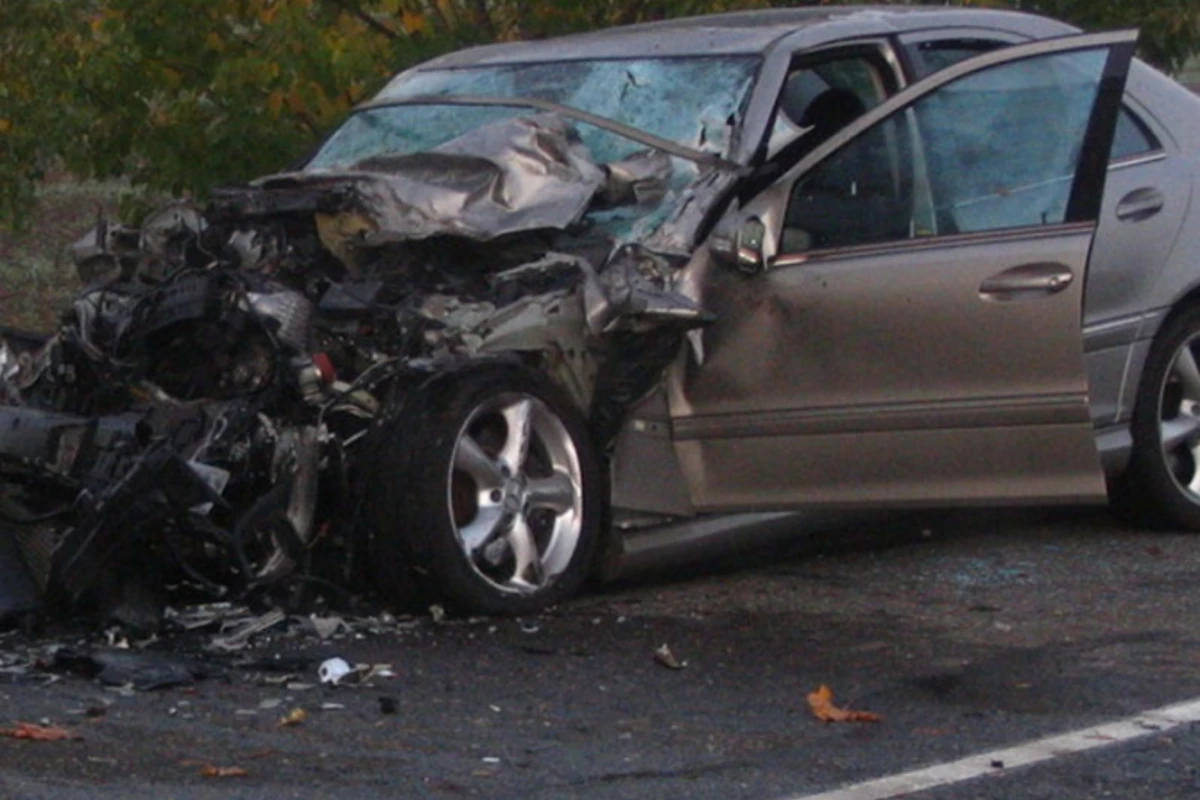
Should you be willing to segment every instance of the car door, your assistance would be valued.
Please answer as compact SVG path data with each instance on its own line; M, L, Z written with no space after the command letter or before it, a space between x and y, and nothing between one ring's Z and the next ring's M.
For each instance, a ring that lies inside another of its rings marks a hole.
M1116 127L1098 232L1089 267L1083 316L1084 342L1093 424L1099 429L1129 420L1138 383L1136 374L1128 374L1131 366L1140 362L1130 357L1142 326L1148 294L1173 248L1188 205L1190 177L1177 169L1162 141L1169 138L1166 129L1155 130L1148 111L1130 96L1131 85L1126 93ZM963 28L922 31L899 36L900 47L913 76L920 78L977 54L1025 40L1016 34L987 30ZM1127 430L1120 426L1112 432L1119 442L1128 440ZM1134 64L1129 81L1135 84L1137 72L1148 68Z
M928 77L861 117L801 160L778 181L721 222L706 248L689 264L682 284L716 316L667 375L674 443L693 506L699 511L965 502L1033 502L1098 499L1105 495L1089 414L1080 333L1082 294L1115 121L1135 33L1078 36L1015 46L973 58Z

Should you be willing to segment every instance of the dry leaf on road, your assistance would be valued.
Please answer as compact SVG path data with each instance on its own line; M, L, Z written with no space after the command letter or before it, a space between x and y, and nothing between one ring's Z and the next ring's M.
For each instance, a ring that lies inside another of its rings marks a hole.
M45 726L23 722L17 722L12 728L0 729L0 736L21 739L41 741L58 741L83 739L77 733L53 726Z
M290 727L302 724L307 719L307 712L302 708L295 708L279 720L279 727Z
M833 705L833 692L827 685L821 685L818 690L808 694L807 699L812 711L817 718L825 722L878 722L882 719L879 715L869 712L848 710L839 708Z

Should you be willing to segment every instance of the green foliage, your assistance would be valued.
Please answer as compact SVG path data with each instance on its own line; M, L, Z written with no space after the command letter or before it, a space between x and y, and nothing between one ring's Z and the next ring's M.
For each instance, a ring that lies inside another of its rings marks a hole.
M1032 0L1013 4L1023 9L1070 21L1084 29L1099 30L1136 27L1141 29L1140 55L1148 61L1168 71L1180 69L1190 56L1200 51L1200 7L1195 0L1127 0L1100 2L1096 0Z
M370 96L397 70L443 52L474 43L537 37L689 14L786 4L765 0L325 0L0 0L0 225L20 224L31 211L34 187L49 171L64 169L78 177L126 177L134 187L201 196L210 187L284 169L303 155L356 104ZM1086 28L1143 27L1143 54L1162 67L1175 67L1200 49L1200 17L1190 0L958 0L965 5L1024 8L1071 20Z

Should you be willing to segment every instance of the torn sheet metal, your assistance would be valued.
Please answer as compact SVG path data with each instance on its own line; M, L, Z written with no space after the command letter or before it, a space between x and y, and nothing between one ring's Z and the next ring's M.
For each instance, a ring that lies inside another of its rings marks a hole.
M556 115L543 114L492 123L426 152L399 156L379 156L360 161L337 176L351 185L358 206L368 214L376 230L363 234L364 245L424 239L436 235L451 235L486 241L515 232L542 228L563 229L581 220L599 189L608 185L608 176L591 158L574 128ZM302 186L313 180L328 180L326 172L282 175L259 184L267 188L276 185ZM652 176L622 175L630 188L653 180Z
M689 328L711 321L712 317L694 301L672 288L676 269L664 258L638 245L627 245L619 248L600 273L585 266L584 300L588 326L594 335L619 329L644 331L662 325Z

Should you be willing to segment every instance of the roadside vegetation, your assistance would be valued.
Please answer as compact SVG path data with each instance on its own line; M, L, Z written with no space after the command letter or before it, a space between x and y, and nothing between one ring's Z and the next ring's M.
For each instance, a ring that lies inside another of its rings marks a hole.
M472 44L530 38L690 14L794 4L759 0L396 0L3 0L0 4L0 294L4 324L46 328L63 302L77 288L64 246L88 228L99 211L134 222L150 199L168 195L202 197L208 189L286 168L305 153L355 105L369 97L397 70L444 52ZM1175 70L1200 49L1200 16L1190 0L959 0L958 5L1023 8L1070 20L1086 28L1141 27L1143 56L1166 70Z

